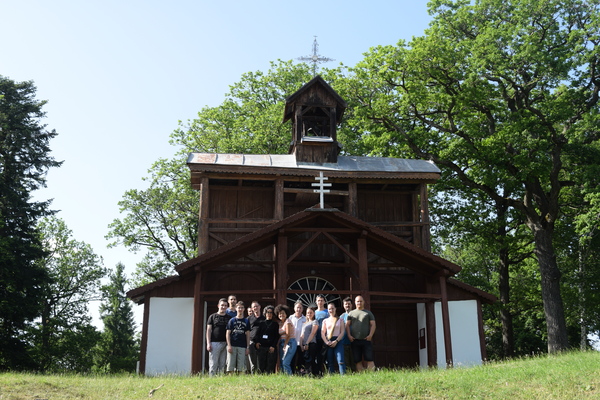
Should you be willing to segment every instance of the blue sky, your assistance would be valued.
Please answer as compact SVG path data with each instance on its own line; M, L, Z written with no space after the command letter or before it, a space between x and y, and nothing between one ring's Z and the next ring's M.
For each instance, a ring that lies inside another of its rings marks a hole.
M48 188L35 193L38 199L54 198L53 207L73 232L75 239L89 243L110 269L122 261L129 276L143 254L134 254L121 247L108 249L104 237L112 220L119 217L118 202L126 190L147 187L142 179L153 162L162 157L171 157L175 151L168 143L169 135L178 125L178 121L192 120L201 108L221 104L229 87L245 72L269 69L269 61L294 59L310 55L314 36L318 38L320 54L336 60L325 65L331 67L341 63L354 66L371 46L395 44L400 40L422 35L430 20L425 1L406 0L334 1L189 1L117 0L95 1L53 0L0 0L0 74L16 81L34 80L38 99L48 100L46 125L59 133L51 143L53 157L65 163L48 174Z

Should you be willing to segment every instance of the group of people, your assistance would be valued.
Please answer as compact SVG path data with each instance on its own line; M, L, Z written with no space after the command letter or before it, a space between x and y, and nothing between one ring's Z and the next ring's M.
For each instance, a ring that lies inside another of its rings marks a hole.
M219 300L217 312L208 317L206 337L209 358L209 372L211 376L224 372L274 373L279 365L279 370L289 375L294 374L320 376L324 373L326 367L329 373L338 372L343 375L348 370L355 372L374 368L372 339L376 329L375 319L372 313L364 308L365 302L362 296L356 296L353 310L353 301L349 296L343 300L344 313L338 316L336 307L334 303L327 304L325 296L319 295L316 299L316 307L309 305L304 316L304 305L299 301L294 304L293 313L287 305L266 306L262 312L260 303L254 300L246 311L246 305L234 295Z

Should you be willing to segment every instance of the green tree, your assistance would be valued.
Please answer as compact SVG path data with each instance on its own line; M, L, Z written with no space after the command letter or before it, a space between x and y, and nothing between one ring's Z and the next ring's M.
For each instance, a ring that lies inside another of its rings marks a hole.
M42 287L43 297L41 302L43 306L39 319L33 325L30 332L34 344L37 363L40 369L47 371L67 370L74 371L88 371L92 366L89 353L96 343L100 335L92 325L88 307L91 300L99 300L100 281L107 273L102 264L102 258L95 254L90 245L72 239L72 232L61 219L50 217L40 221L38 228L46 256L37 262L46 271L52 280Z
M435 187L430 203L433 228L432 232L434 251L444 257L460 265L463 269L457 277L465 282L497 295L501 304L493 308L495 312L487 314L485 324L490 332L501 338L501 341L488 342L488 358L510 357L515 355L515 336L513 318L520 317L511 298L511 274L519 264L532 256L531 243L520 216L503 201L492 201L479 191L456 190L451 180L441 180Z
M190 185L189 172L182 160L158 160L151 169L150 188L143 190L128 190L119 204L122 213L127 214L121 219L116 219L109 225L110 231L107 237L115 240L112 245L122 244L132 251L147 250L144 259L137 265L134 280L136 286L143 285L173 274L173 267L197 255L198 215L198 195Z
M104 329L101 340L95 352L95 369L106 372L135 372L139 350L135 338L135 328L131 303L127 298L125 293L126 277L124 273L124 265L120 263L116 267L116 271L110 273L110 283L103 287L103 301L100 309L101 313L101 318L104 324Z
M49 168L61 166L50 154L49 141L56 136L56 131L48 131L41 121L45 115L42 108L46 102L35 100L36 89L33 82L15 82L0 75L0 369L15 369L32 368L34 364L27 351L28 347L23 335L26 324L40 315L42 305L43 287L48 281L48 274L37 262L44 254L35 226L38 219L49 213L49 201L38 202L31 200L31 193L46 185L46 174Z
M565 187L571 185L571 168L579 168L568 161L569 156L598 141L598 111L600 83L598 72L598 46L599 17L597 1L499 0L437 0L429 3L433 20L425 36L415 38L409 43L374 48L353 71L355 78L349 89L358 103L355 107L357 122L364 124L361 139L409 151L417 157L432 160L446 171L461 180L463 187L480 190L493 201L504 202L521 214L531 233L540 276L540 284L550 352L560 351L569 347L564 306L561 294L561 271L557 262L555 247L555 226L562 213L561 200Z

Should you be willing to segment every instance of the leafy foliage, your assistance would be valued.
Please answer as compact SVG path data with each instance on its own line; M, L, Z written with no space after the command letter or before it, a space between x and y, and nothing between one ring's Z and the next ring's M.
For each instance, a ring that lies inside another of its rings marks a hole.
M134 337L135 333L135 328L131 304L125 294L126 278L124 274L124 264L118 263L115 271L110 274L110 283L103 288L103 302L100 310L104 328L101 339L96 350L94 364L95 369L106 372L135 372L139 349Z
M476 190L485 195L497 210L514 210L530 229L540 273L541 290L548 331L548 347L551 352L569 347L560 284L561 271L556 262L555 224L562 214L561 199L566 186L576 184L562 179L580 176L573 171L581 167L568 160L598 141L598 95L600 86L597 51L599 24L598 2L594 1L482 0L474 2L438 0L429 3L433 20L425 36L415 38L409 43L401 42L396 46L382 46L372 49L361 63L350 70L354 75L346 85L356 102L353 126L363 126L361 137L377 146L396 147L403 151L410 150L413 156L432 160L444 169L444 180L455 183L461 195Z
M49 280L48 274L37 262L44 254L35 226L38 219L49 213L49 202L36 202L31 200L31 192L45 186L46 173L49 168L61 166L50 155L49 141L56 136L56 131L47 131L45 126L41 122L45 115L42 108L46 102L35 100L36 88L32 82L15 82L0 75L0 369L12 369L31 368L34 364L27 352L29 346L24 339L23 332L27 324L40 314L43 292L42 288Z
M88 309L89 301L99 299L100 281L106 274L101 257L95 254L90 245L72 239L72 233L61 219L53 217L44 219L38 224L41 240L46 256L38 262L42 268L47 271L51 281L43 286L42 313L30 329L31 340L35 345L35 358L40 369L46 371L89 371L92 365L89 353L99 338L99 334L92 325Z

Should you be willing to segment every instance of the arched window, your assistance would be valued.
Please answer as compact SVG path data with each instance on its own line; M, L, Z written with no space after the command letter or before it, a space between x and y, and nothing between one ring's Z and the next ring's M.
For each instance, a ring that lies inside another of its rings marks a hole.
M303 291L311 291L326 292L335 291L336 289L331 283L324 279L318 277L308 276L297 280L288 287L288 290ZM291 307L296 301L300 300L303 304L305 308L309 306L316 306L316 298L318 294L306 293L288 293L287 298L288 303ZM322 293L325 297L328 303L331 302L340 302L340 296L336 294L328 294Z

